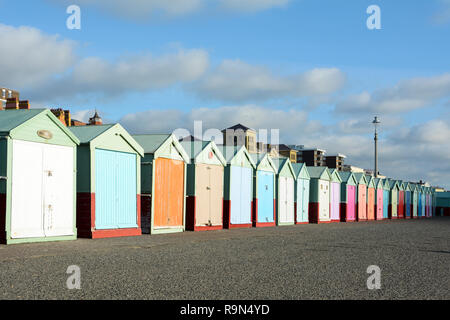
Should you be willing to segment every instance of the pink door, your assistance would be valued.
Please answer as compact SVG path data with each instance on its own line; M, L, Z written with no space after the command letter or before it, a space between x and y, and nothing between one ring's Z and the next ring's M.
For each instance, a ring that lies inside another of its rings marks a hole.
M361 220L367 220L367 189L366 185L359 184L358 189L358 219Z
M354 221L356 218L355 212L355 208L356 202L355 204L356 196L356 187L354 186L347 186L347 220L352 221Z
M383 207L384 203L383 194L383 190L379 190L381 189L377 190L377 206L376 219L378 220L382 220L383 218Z

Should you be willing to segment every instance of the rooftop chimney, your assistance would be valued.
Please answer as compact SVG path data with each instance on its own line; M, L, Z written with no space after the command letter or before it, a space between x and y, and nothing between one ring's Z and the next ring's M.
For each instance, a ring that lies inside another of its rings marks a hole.
M15 110L19 109L19 102L17 98L8 98L7 100L5 109L8 110Z
M19 109L30 109L30 105L28 100L22 100L24 101L20 101L19 104Z

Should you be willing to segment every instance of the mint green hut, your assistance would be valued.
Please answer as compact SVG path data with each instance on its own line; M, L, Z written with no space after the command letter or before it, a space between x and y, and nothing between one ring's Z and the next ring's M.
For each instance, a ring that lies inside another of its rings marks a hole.
M390 193L389 206L389 218L392 219L396 219L398 218L398 214L399 186L398 182L395 180L389 180Z
M295 224L305 224L309 223L309 202L310 180L310 176L305 163L293 163L292 165L296 176L295 183Z
M63 240L73 240L77 237L76 222L76 170L78 138L69 130L47 109L25 109L21 110L0 110L0 242L6 244Z
M276 184L277 168L268 153L263 154L251 154L253 161L257 165L254 171L253 190L253 203L252 222L254 227L268 227L276 225Z
M278 169L276 190L277 198L277 226L294 225L295 223L295 211L294 207L295 197L295 180L296 176L294 170L290 161L288 158L273 158L274 163Z
M140 144L144 151L144 156L141 161L141 222L142 232L154 234L181 232L185 230L186 212L186 167L190 160L187 153L173 134L148 134L146 135L133 135L133 138Z
M228 229L235 228L252 228L253 189L253 176L256 166L245 146L238 147L230 146L218 146L227 163L224 173L224 199L223 226Z
M141 235L140 188L141 175L140 174L141 158L144 154L143 149L120 124L76 126L68 128L81 140L77 152L77 223L78 237L93 238L102 238L124 236L136 236Z

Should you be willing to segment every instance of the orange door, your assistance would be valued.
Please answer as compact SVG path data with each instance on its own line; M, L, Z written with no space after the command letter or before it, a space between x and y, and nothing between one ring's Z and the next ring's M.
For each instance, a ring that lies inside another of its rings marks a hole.
M367 205L368 206L367 211L367 219L370 220L374 220L375 218L374 206L375 204L375 192L373 188L369 188L368 190L368 194Z
M184 186L184 161L160 158L155 161L155 192L153 196L154 206L154 227L174 227L183 225Z

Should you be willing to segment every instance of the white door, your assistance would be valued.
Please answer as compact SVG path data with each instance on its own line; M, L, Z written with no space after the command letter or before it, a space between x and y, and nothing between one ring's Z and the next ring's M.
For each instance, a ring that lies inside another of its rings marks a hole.
M320 190L319 200L320 220L323 221L329 221L330 219L330 183L326 181L320 180L319 181Z
M69 147L49 145L15 140L13 144L12 193L11 238L25 238L51 236L73 235L73 148Z
M287 178L285 177L279 177L279 221L282 222L286 222L287 218Z
M42 147L40 144L14 140L13 145L12 185L11 222L11 238L21 238L44 237L44 229L42 211L43 202L42 201L42 178L43 158Z
M287 194L286 198L287 202L286 217L286 222L294 223L295 222L294 197L295 188L294 185L294 179L292 178L287 178L287 191L286 189Z
M43 160L43 200L44 222L44 232L46 236L60 236L73 235L73 195L73 148L62 146L47 145L44 147Z

